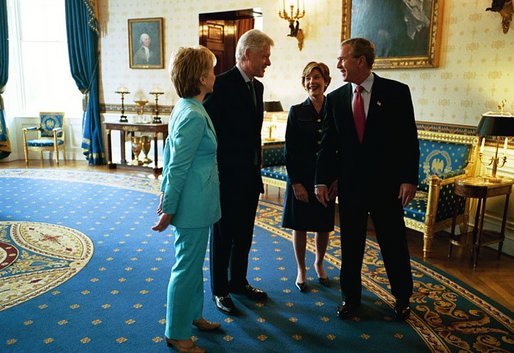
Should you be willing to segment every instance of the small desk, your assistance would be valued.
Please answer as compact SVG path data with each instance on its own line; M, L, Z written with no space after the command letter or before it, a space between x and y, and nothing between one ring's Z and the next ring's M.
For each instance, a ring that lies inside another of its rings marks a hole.
M108 151L108 164L109 168L114 169L118 167L121 168L132 168L142 170L146 170L151 169L156 176L162 173L162 166L159 166L158 159L158 146L157 142L159 133L162 133L162 140L165 141L168 134L168 124L155 124L133 123L111 122L104 122L107 137ZM153 133L153 138L154 158L153 162L147 165L133 165L126 160L125 150L126 132L149 132ZM112 160L111 135L111 130L120 130L121 160L119 164L113 163Z
M487 181L481 177L474 177L456 180L454 193L460 197L477 199L477 205L474 226L472 231L458 236L455 235L455 226L456 218L454 217L451 234L452 239L450 240L449 257L451 256L452 245L462 246L466 244L466 239L470 234L472 235L473 257L473 268L476 268L477 264L480 247L489 244L499 243L498 248L498 258L500 257L505 236L505 232L509 199L514 180L506 178L501 179L501 181L495 183ZM486 202L489 197L505 196L503 216L500 231L487 230L483 229L484 218L486 207Z

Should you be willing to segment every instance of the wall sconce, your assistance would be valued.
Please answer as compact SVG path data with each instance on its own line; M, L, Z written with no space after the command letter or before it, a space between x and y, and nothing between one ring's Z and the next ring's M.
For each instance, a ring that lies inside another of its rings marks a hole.
M502 25L503 33L508 33L513 17L514 9L513 0L492 0L491 7L487 8L486 7L486 11L498 12L502 17Z
M485 140L487 136L495 137L496 143L495 154L490 159L488 165L492 165L492 171L491 176L484 177L484 179L490 182L501 182L501 178L496 176L497 168L500 168L504 166L507 160L507 152L509 137L514 136L514 117L512 117L510 113L505 113L501 112L497 113L489 112L482 115L482 118L477 128L477 135L481 137L481 144L479 152L480 160L483 164L482 158L484 150ZM503 151L501 159L498 155L499 145L503 138L504 137Z
M298 47L301 52L303 45L303 41L304 37L303 32L299 27L299 19L304 17L305 11L304 0L282 0L282 5L279 11L280 18L287 20L289 23L290 33L287 35L298 39Z

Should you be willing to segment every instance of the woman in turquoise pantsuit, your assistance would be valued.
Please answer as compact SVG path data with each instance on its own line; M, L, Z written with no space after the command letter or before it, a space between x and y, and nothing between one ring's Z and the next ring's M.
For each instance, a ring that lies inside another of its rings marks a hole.
M172 66L171 79L177 93L181 98L173 108L168 129L169 133L165 145L160 204L157 211L160 217L158 223L151 229L161 232L170 225L174 226L176 263L172 267L167 296L167 307L165 336L167 345L183 353L204 353L204 349L196 345L191 339L193 325L201 330L208 331L219 328L220 324L207 321L202 316L204 294L202 269L208 241L210 226L221 218L217 161L217 141L215 131L209 116L202 105L205 95L212 92L215 79L214 68L217 59L210 50L204 47L198 48L181 48L177 53Z

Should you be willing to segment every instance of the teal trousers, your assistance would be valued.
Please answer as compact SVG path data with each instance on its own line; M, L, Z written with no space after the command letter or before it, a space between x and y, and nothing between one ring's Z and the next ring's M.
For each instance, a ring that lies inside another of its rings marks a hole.
M203 283L203 266L209 235L209 227L201 228L174 228L175 238L174 244L176 261L172 268L167 294L166 328L165 333L166 337L179 340L186 340L191 338L192 334L192 321L202 317L203 304L204 300Z

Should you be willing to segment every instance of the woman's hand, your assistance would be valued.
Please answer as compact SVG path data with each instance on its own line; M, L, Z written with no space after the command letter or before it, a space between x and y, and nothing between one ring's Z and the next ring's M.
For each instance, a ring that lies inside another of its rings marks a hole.
M173 218L173 215L171 215L161 212L159 220L151 229L155 231L161 232L165 230L170 224Z
M163 199L164 193L161 193L160 195L160 199L159 204L157 208L157 215L159 215L159 216L163 213L162 208Z
M292 186L294 193L296 199L302 202L308 203L309 201L308 193L304 186L300 183L296 183L292 185Z

